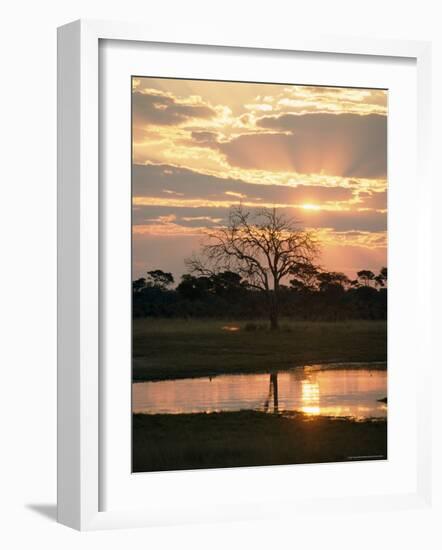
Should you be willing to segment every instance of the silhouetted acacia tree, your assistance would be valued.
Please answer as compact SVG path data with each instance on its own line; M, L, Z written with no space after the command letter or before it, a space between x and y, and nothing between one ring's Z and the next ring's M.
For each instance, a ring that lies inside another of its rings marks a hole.
M142 291L146 286L146 279L144 278L140 278L135 280L134 280L132 284L133 284L133 291L134 293L138 293Z
M375 274L370 270L362 270L357 272L357 276L359 281L361 281L364 286L371 286L371 282L375 279Z
M326 291L332 289L336 289L343 290L347 289L351 285L350 281L347 276L343 273L339 272L332 272L322 271L317 275L318 285L319 290Z
M387 283L388 278L388 274L387 267L382 267L378 275L374 277L375 283L376 285L381 288L385 287Z
M296 222L280 213L275 209L263 209L253 214L243 209L241 205L231 210L227 226L218 228L207 234L207 243L202 247L201 255L190 258L186 262L190 273L198 274L209 277L224 271L237 273L247 283L248 287L263 292L267 298L269 319L272 330L279 327L279 298L281 282L285 277L300 269L300 266L310 266L319 253L319 247L313 232L299 229Z
M196 277L192 275L188 274L184 274L181 279L181 281L177 287L177 291L179 295L183 298L193 300L197 299L202 298L207 291L209 287L208 277Z
M155 270L147 272L146 286L150 286L164 290L166 289L174 283L174 279L172 274L158 269L159 270Z
M293 266L290 272L290 276L292 277L289 282L291 289L304 292L311 292L317 290L318 286L318 277L321 272L319 268L311 263L306 263L302 262Z

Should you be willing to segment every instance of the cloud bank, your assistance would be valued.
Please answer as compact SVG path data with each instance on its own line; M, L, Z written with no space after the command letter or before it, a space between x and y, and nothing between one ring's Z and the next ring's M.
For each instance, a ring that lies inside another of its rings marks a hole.
M230 164L241 168L277 171L293 171L299 173L322 173L333 176L367 178L385 178L387 173L387 126L386 117L378 115L369 115L313 113L306 115L285 114L278 116L263 117L257 121L257 126L274 132L241 135L227 142L204 141L207 145L219 149L226 157Z

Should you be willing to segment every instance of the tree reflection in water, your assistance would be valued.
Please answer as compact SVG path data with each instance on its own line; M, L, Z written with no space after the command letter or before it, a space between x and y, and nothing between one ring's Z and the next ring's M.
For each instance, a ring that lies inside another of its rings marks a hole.
M269 387L269 391L268 396L264 404L264 408L265 412L268 412L273 398L273 413L278 413L278 373L271 373L270 376Z

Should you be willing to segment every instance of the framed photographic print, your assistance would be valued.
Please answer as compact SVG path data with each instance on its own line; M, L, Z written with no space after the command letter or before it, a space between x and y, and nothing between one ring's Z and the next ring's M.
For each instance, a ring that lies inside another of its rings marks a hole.
M159 78L138 76L132 78L132 296L133 468L134 472L190 469L387 459L387 90L299 85Z
M81 529L258 517L302 513L332 506L342 509L425 505L430 493L428 401L423 392L429 372L428 326L429 286L422 283L430 272L428 250L422 244L428 231L426 211L431 191L427 178L429 45L422 43L322 39L315 41L279 37L271 45L256 39L189 37L179 33L164 36L135 25L81 21L59 29L59 522ZM409 281L421 281L410 295Z

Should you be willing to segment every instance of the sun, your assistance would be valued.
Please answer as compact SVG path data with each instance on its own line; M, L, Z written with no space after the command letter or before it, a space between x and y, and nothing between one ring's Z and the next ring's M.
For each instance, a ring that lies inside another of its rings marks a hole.
M309 203L304 203L306 204L302 204L301 207L302 208L305 210L313 210L315 211L320 210L320 206L315 204Z

